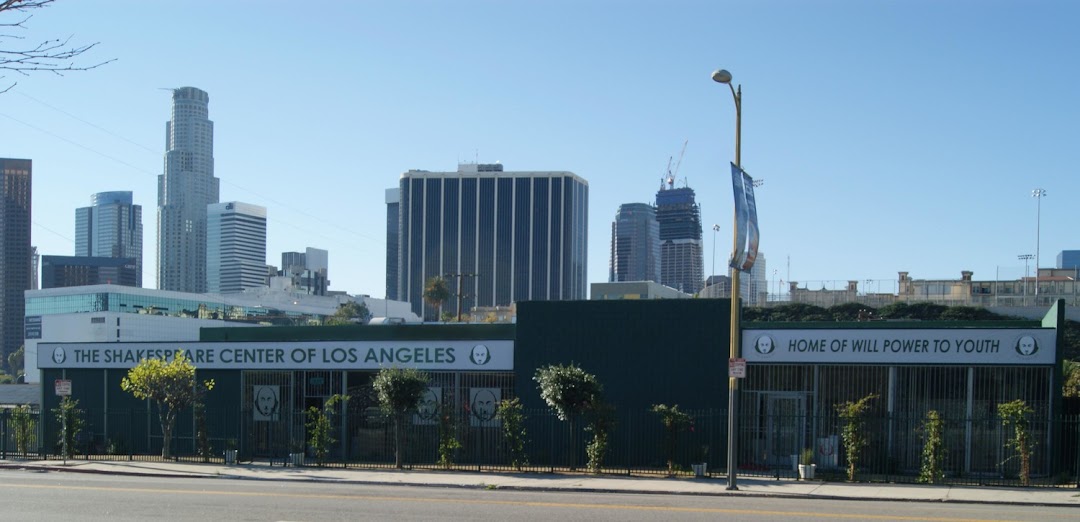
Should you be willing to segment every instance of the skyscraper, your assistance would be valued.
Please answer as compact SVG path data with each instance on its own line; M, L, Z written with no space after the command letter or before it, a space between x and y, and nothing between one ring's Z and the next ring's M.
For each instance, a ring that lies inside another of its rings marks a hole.
M656 208L646 203L621 204L612 227L612 238L609 282L638 281L660 281L660 255L659 224L656 218Z
M207 234L206 260L207 274L207 291L211 293L238 293L248 288L266 286L267 280L266 247L267 229L265 207L239 202L209 204L206 210Z
M399 188L386 189L385 200L387 206L386 231L386 283L385 298L392 300L398 300L398 293L399 269L397 261L399 255L400 241L399 218L400 192Z
M329 283L328 276L328 250L307 247L305 252L282 252L281 257L281 270L277 275L289 278L289 286L293 291L297 291L312 295L326 295Z
M91 196L91 206L76 209L75 257L90 257L130 258L135 260L135 277L134 286L142 287L142 243L143 231L141 215L141 206L132 204L132 192L128 191L100 192Z
M32 260L31 241L31 203L32 161L27 159L16 159L0 158L0 230L0 330L0 366L7 367L7 356L21 346L24 339L25 291L31 288L31 264Z
M388 251L388 266L398 265L398 299L410 302L415 313L432 318L437 310L429 306L424 314L423 294L425 282L432 276L446 276L452 294L456 294L461 281L462 308L504 306L518 301L585 299L587 294L586 269L588 183L571 172L504 172L502 164L461 164L456 172L433 172L410 170L401 176L399 188L400 254L391 264ZM457 296L443 304L442 311L457 315Z
M213 123L208 118L208 93L193 87L182 87L173 90L172 118L166 125L167 137L164 172L158 179L157 283L158 289L197 293L205 292L207 288L207 231L206 226L207 206L219 202L219 180L214 175L213 142Z
M694 191L690 187L675 188L669 183L666 187L662 185L656 196L656 212L659 229L661 256L660 283L686 293L694 294L701 290L704 280L702 234L700 207L696 204Z

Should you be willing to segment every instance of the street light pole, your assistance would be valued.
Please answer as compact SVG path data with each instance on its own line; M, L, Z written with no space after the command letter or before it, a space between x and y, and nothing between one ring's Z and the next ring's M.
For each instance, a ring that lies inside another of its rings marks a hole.
M736 473L737 463L737 448L736 413L738 389L738 379L729 376L728 417L727 472L727 490L738 490ZM734 267L731 271L730 338L729 359L737 359L740 355L740 327L739 322L741 310L739 298L739 288L740 270ZM734 99L736 114L735 145L735 166L741 168L741 83L737 88L732 85L732 74L726 70L720 69L712 73L712 80L728 85ZM733 212L733 252L738 251L738 216Z
M1034 257L1032 254L1021 254L1017 256L1019 260L1023 260L1025 263L1025 270L1023 282L1023 306L1027 306L1026 296L1027 294L1027 282L1026 280L1028 276L1028 261Z
M714 277L716 275L715 270L716 240L716 234L720 229L720 224L714 224L712 228L713 232L712 265L711 271L709 275L710 277Z
M1046 190L1039 188L1032 190L1032 197L1037 198L1037 241L1035 258L1036 262L1035 291L1035 304L1038 305L1039 285L1039 274L1040 264L1039 260L1041 231L1041 199L1046 196Z

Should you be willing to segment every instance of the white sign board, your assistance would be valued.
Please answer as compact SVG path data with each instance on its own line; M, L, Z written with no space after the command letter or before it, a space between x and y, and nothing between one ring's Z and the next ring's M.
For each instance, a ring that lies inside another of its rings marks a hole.
M1021 328L888 329L867 328L863 329L796 329L744 330L742 337L742 353L747 360L756 363L830 364L944 364L967 365L1053 365L1055 361L1057 331L1051 328Z
M71 392L72 380L58 379L55 382L55 395L60 396L70 396Z
M332 370L376 370L386 367L396 367L435 371L512 371L514 358L514 340L460 340L444 341L427 341L206 342L82 343L38 343L38 368L109 368L126 369L136 366L142 359L163 358L170 360L181 349L198 369Z
M729 359L729 378L746 378L746 359L740 358L735 359Z

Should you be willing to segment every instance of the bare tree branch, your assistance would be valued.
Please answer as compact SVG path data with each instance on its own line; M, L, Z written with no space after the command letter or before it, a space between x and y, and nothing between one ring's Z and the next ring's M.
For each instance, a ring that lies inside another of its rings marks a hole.
M70 44L72 36L61 39L50 39L34 45L17 46L24 38L16 34L0 34L0 71L10 71L28 77L31 73L46 72L62 76L66 72L91 70L116 60L111 59L87 65L77 63L75 59L97 46L99 42L79 45ZM55 0L0 0L0 15L45 7ZM25 24L33 15L28 15L16 22L0 23L0 27L9 30L26 30ZM0 89L0 94L6 92L15 86L17 81ZM0 75L0 81L7 76Z

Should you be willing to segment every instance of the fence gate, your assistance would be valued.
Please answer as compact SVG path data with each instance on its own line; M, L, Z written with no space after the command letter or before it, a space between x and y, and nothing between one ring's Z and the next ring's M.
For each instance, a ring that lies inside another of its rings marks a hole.
M766 393L766 427L765 432L766 442L765 446L768 452L766 456L767 464L772 467L788 467L792 465L791 456L799 454L806 445L805 441L806 429L806 398L802 393Z
M244 439L241 443L241 447L246 453L256 457L265 457L280 456L288 453L292 433L290 428L299 420L293 418L299 408L294 403L294 385L293 372L283 371L244 371L243 375L242 432Z

